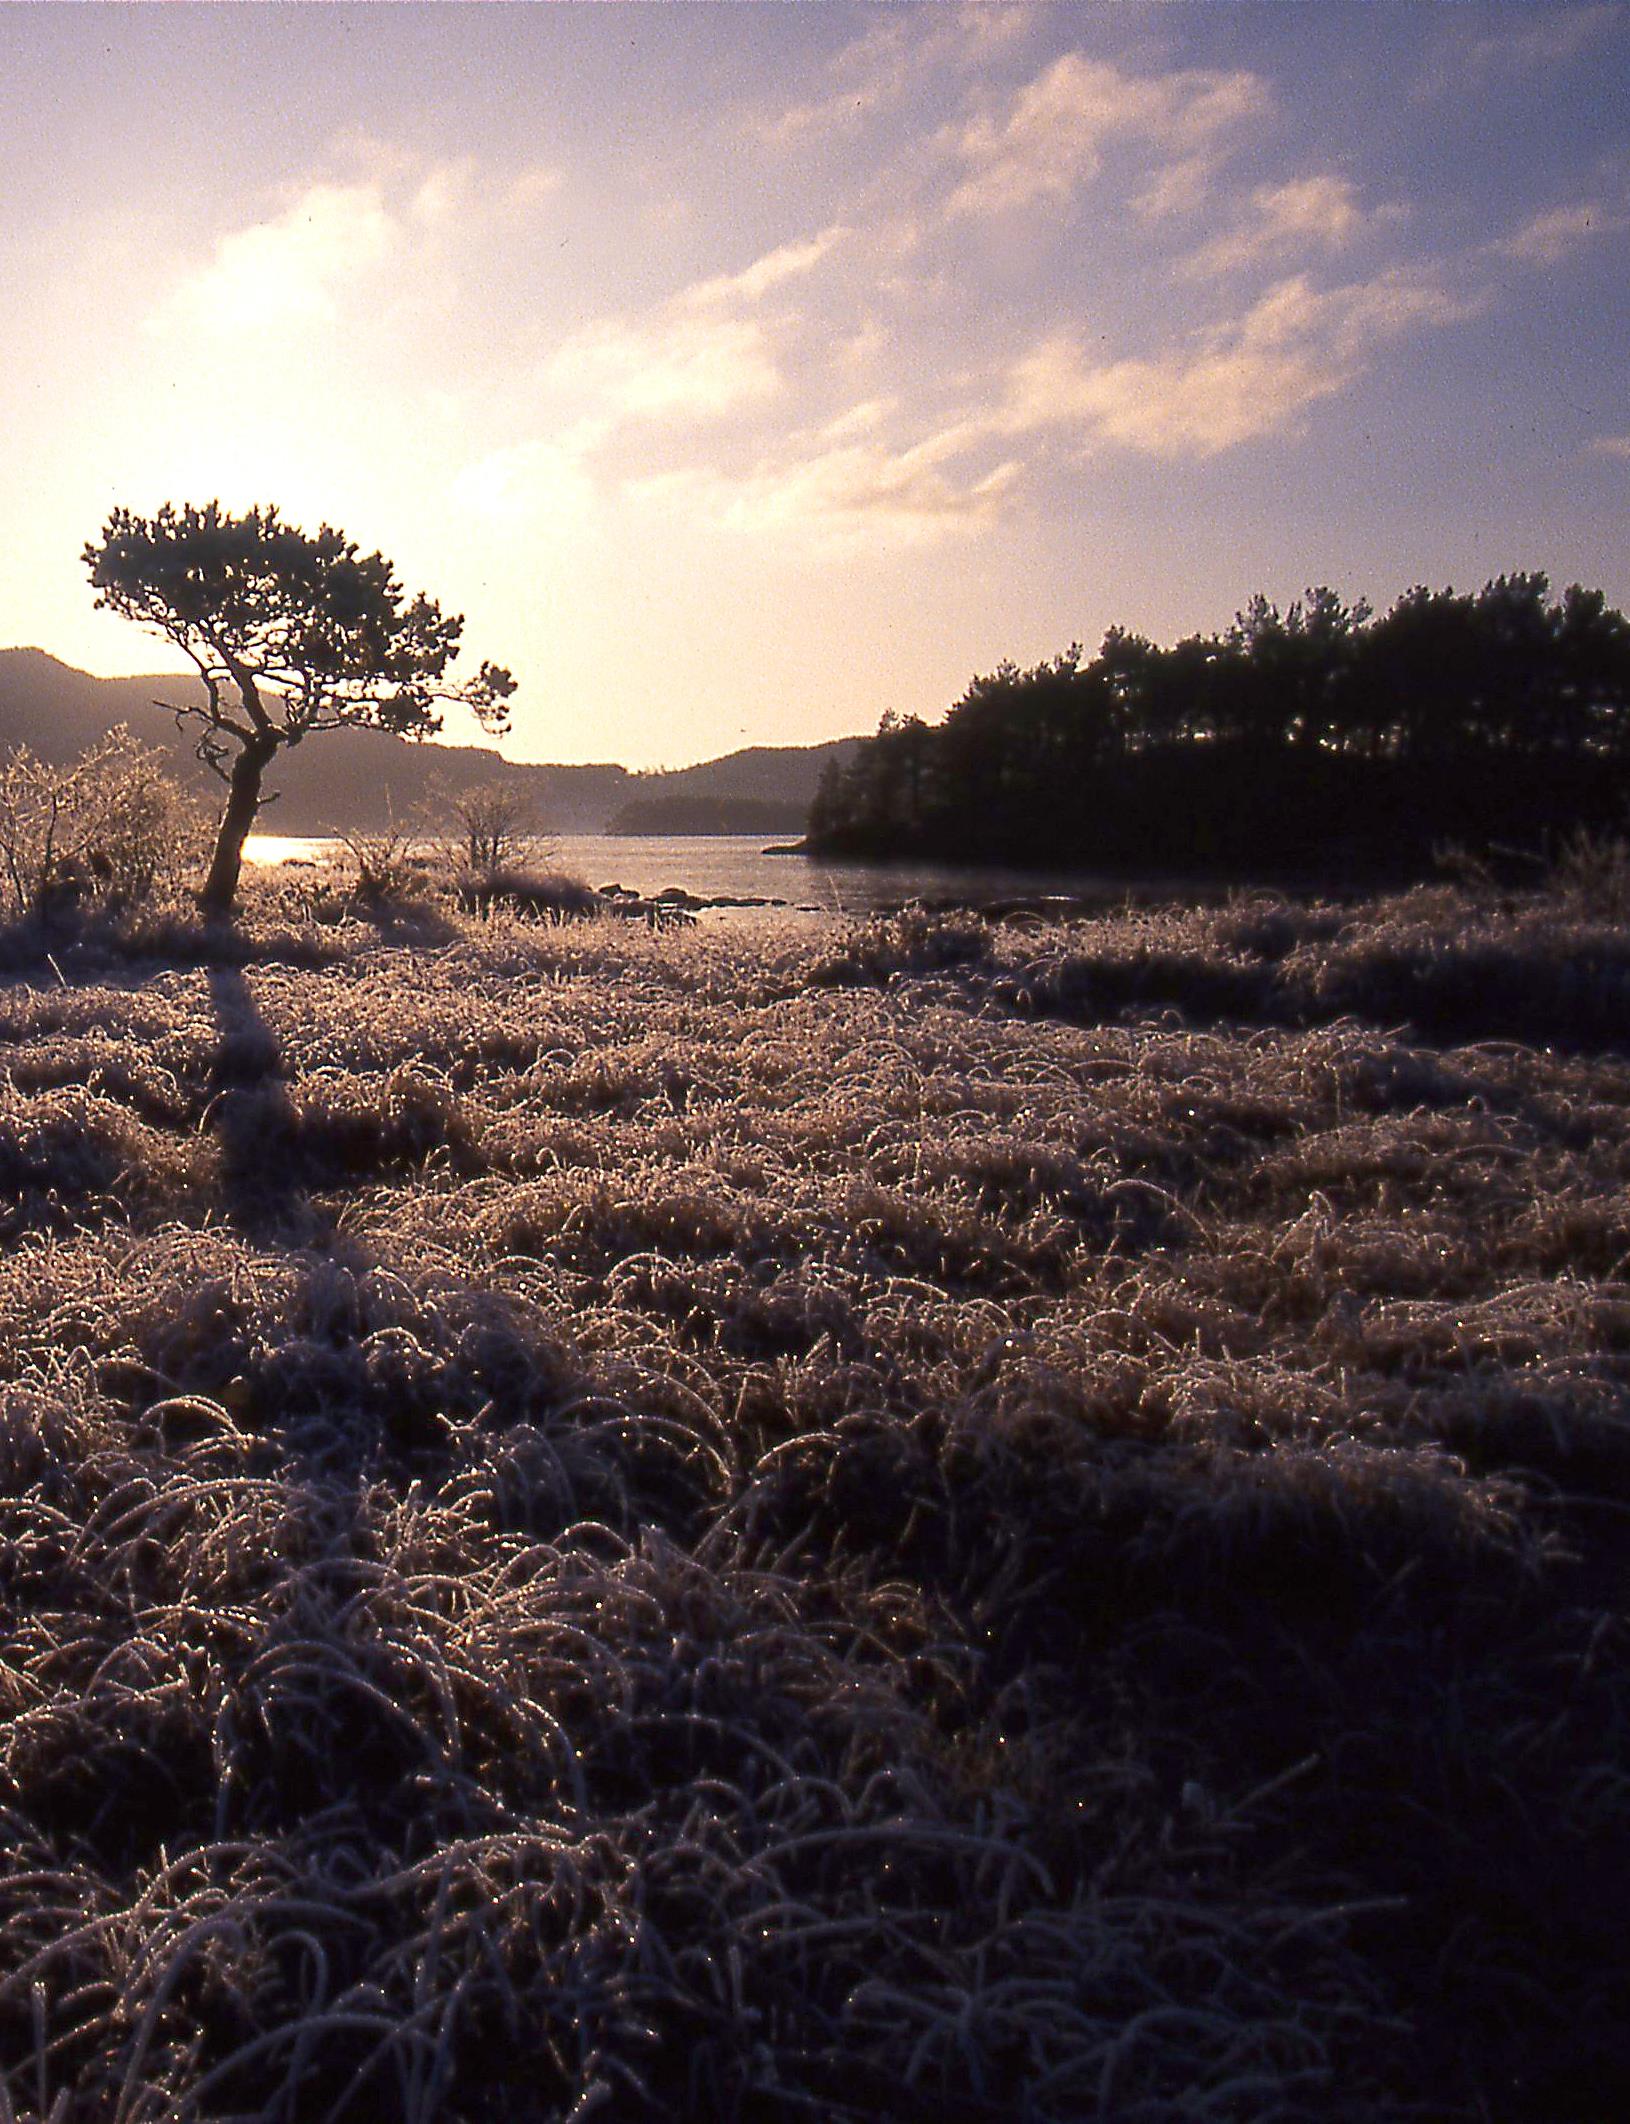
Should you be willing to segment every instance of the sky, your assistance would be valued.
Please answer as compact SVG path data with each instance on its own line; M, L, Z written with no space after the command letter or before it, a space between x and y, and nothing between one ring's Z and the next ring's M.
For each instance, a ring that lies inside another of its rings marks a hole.
M296 524L335 523L465 620L469 665L491 656L517 675L512 757L673 767L750 744L800 744L874 729L884 710L936 719L979 671L1037 661L1122 623L1162 640L1223 627L1257 590L1283 603L1319 582L1383 607L1414 582L1473 588L1502 570L1538 567L1630 606L1630 6L1509 4L851 5L0 5L0 637L104 674L174 667L162 644L94 606L79 554L116 505L273 502Z

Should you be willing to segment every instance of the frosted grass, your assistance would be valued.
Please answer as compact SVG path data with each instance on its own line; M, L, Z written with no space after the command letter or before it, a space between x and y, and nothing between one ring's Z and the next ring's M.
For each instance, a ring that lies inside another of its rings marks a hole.
M420 942L269 886L228 950L183 921L100 938L0 992L0 2111L21 2118L1392 2118L1608 2115L1624 2082L1624 1516L1630 1472L1630 1065L1617 1041L1621 932L1577 902L1428 894L1344 909L1257 898L1038 928L906 915L840 937L454 919Z

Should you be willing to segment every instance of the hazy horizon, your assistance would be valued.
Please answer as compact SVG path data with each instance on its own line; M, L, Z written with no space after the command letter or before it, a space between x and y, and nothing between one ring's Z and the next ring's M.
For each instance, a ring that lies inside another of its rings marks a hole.
M1282 9L1271 7L91 7L0 9L0 269L14 294L0 396L0 637L104 676L162 670L162 644L93 608L78 553L115 504L275 501L295 523L334 522L466 619L469 653L511 664L520 682L510 757L673 767L755 745L805 745L872 729L884 708L936 717L978 669L1035 660L1119 622L1164 639L1221 626L1255 589L1286 601L1314 581L1385 604L1414 581L1472 587L1501 569L1538 567L1630 600L1630 356L1625 329L1630 209L1630 12L1620 6Z

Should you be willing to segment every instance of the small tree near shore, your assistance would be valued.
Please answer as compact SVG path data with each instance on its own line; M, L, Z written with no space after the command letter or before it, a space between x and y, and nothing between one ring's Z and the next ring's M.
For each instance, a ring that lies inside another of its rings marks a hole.
M244 843L260 807L264 775L279 751L324 730L365 726L417 739L440 729L437 701L461 702L490 732L505 728L514 681L506 669L484 662L473 679L450 684L446 670L458 651L463 623L422 594L408 599L384 555L363 555L355 543L325 524L313 536L283 522L274 506L233 517L213 502L203 506L166 504L151 520L118 508L84 556L100 607L114 611L162 635L193 662L204 685L204 703L161 703L198 728L198 757L227 784L227 798L200 904L209 913L229 913L237 891Z

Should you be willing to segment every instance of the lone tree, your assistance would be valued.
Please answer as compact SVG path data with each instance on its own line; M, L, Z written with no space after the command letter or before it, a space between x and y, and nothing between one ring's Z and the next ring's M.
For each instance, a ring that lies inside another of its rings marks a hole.
M281 748L296 746L312 733L359 725L418 739L441 728L436 701L462 702L490 732L504 729L515 682L506 669L484 662L474 678L452 685L445 675L458 650L463 622L420 593L409 601L382 554L362 555L355 543L325 524L313 536L283 522L274 506L232 517L215 501L202 507L167 504L151 520L118 508L83 556L102 607L161 633L196 664L206 694L203 704L169 704L180 723L198 724L197 756L228 785L228 794L200 904L208 913L230 912L237 891L244 844L262 800L263 775Z

